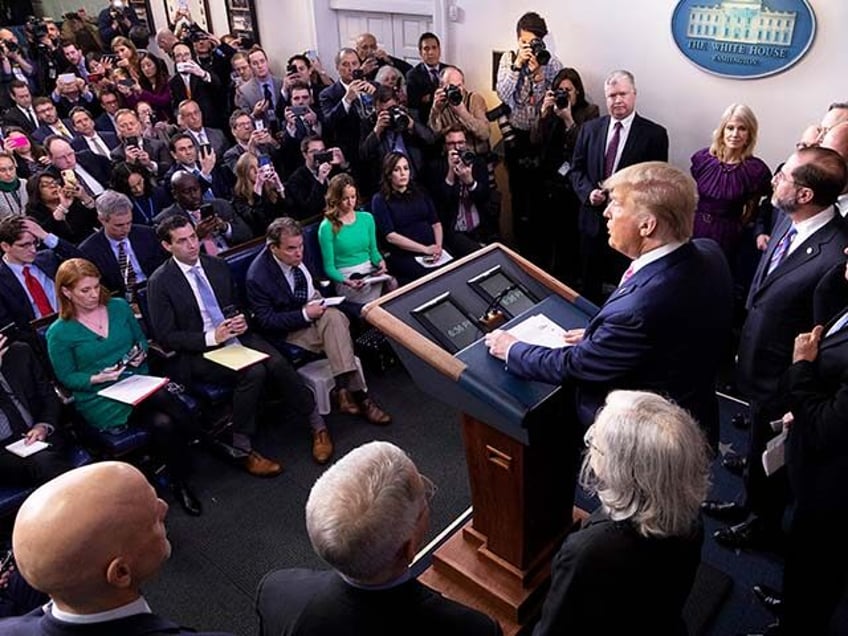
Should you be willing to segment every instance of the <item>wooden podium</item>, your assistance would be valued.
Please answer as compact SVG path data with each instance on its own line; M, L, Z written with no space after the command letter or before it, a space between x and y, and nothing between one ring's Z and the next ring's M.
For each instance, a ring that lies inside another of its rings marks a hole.
M496 243L368 304L363 312L367 320L387 335L416 383L422 390L462 411L462 427L474 517L435 551L432 564L420 580L450 597L486 612L498 619L506 633L518 633L537 616L550 575L550 563L572 521L572 508L582 431L575 418L570 393L550 384L522 380L505 372L503 362L491 357L481 339L486 330L479 319L492 307L504 314L506 328L540 312L567 328L582 327L598 309L570 289L506 247Z

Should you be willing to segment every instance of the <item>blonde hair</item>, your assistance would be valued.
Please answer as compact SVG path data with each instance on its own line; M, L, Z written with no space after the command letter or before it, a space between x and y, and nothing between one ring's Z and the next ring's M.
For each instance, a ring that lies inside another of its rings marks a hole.
M340 217L339 206L344 196L344 192L347 187L352 187L356 190L356 183L352 176L346 173L340 173L330 179L325 197L326 207L323 215L330 221L334 234L340 231L342 224Z
M258 169L258 160L255 155L249 152L244 152L237 160L235 168L235 173L237 180L233 190L234 196L240 196L246 199L251 206L254 202L254 185L249 176L250 169L255 165Z
M720 161L724 162L731 158L724 141L724 130L731 119L738 119L748 130L748 141L739 158L742 162L752 156L757 142L758 126L758 121L752 110L746 104L731 104L723 113L717 128L713 132L709 153Z

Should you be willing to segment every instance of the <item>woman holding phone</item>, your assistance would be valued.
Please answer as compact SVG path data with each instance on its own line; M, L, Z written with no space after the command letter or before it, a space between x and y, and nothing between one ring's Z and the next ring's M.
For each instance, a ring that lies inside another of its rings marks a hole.
M16 163L18 176L27 179L49 165L49 158L43 147L33 143L31 139L22 129L15 127L5 127L5 138L3 142L3 149L12 155Z
M9 152L0 151L0 220L8 216L25 214L25 210L28 199L26 188L26 179L20 178L17 174L15 160Z
M100 285L101 274L94 264L82 258L72 258L62 263L55 276L56 296L60 306L59 317L47 331L48 354L58 380L73 393L77 412L93 427L106 432L121 432L131 426L146 428L151 432L153 451L165 462L175 496L185 511L192 516L201 515L201 504L188 487L187 480L190 468L188 446L197 431L192 417L180 400L164 386L134 406L98 395L99 391L133 374L148 374L147 357L148 343L129 305L123 299L110 297L109 291Z
M97 217L92 201L83 200L83 196L87 196L78 183L71 183L69 179L63 183L52 172L44 171L29 179L27 183L28 202L26 208L26 215L33 217L46 231L77 245L94 232L98 225ZM91 207L85 205L87 201Z
M232 203L236 212L251 229L254 236L263 236L270 222L285 214L286 208L285 190L277 172L267 156L262 154L258 159L252 152L244 152L237 161L235 168L236 181Z

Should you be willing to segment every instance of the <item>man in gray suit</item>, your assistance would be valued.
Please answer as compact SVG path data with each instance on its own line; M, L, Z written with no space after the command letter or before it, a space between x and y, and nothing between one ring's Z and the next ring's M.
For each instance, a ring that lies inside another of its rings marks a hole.
M247 111L255 118L266 116L272 116L278 103L281 99L282 80L271 74L266 53L261 47L253 46L248 55L248 59L254 78L243 84L236 90L235 103L237 107Z
M210 145L215 152L216 157L222 157L230 145L221 130L204 126L203 114L197 102L189 99L180 103L178 109L178 123L184 130L192 136L198 148L205 145Z

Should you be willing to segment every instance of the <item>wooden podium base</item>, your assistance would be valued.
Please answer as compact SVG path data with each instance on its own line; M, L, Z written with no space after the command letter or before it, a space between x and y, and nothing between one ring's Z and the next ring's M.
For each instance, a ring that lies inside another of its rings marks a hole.
M418 578L421 582L441 593L446 597L479 610L496 619L507 636L529 633L529 627L538 617L550 579L550 565L554 555L561 545L561 539L547 548L534 565L526 570L518 570L487 551L484 538L473 529L472 522L468 523L455 533L433 554L432 565ZM574 507L575 522L585 518L586 512Z

